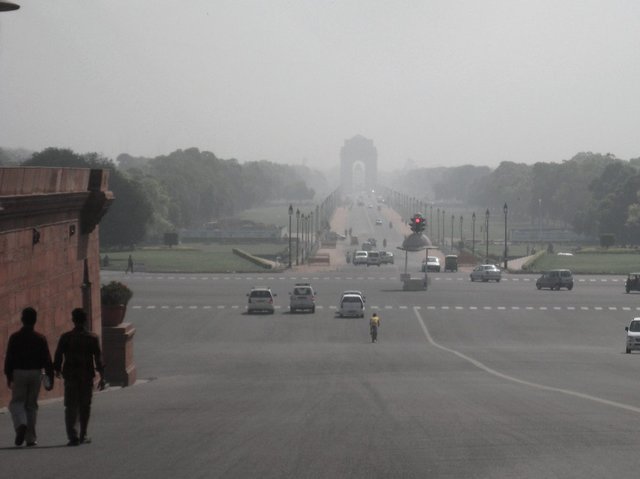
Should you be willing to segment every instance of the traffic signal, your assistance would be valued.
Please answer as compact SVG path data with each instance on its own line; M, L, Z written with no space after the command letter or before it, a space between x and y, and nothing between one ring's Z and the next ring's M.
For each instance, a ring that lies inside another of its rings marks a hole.
M417 213L412 217L410 225L411 230L415 233L418 234L422 233L422 232L425 228L426 224L425 220L422 216L421 214Z

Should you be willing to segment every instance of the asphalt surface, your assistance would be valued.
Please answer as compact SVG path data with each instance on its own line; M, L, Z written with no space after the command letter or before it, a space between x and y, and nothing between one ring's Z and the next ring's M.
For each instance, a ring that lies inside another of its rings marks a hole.
M135 294L126 318L136 326L135 356L140 382L132 387L110 389L95 396L90 433L94 443L75 448L65 447L62 401L42 402L38 424L39 444L36 448L14 448L8 413L0 434L0 466L3 478L92 477L101 478L227 477L294 478L378 477L565 478L637 477L640 419L639 354L624 354L624 327L640 310L640 294L624 294L623 277L577 276L574 291L537 291L534 276L505 274L501 283L470 283L467 272L430 274L429 291L403 292L399 279L405 261L396 264L370 268L342 265L335 271L297 271L258 275L197 275L137 274L126 277ZM367 297L367 314L375 310L383 317L377 344L369 343L367 320L336 317L337 298L344 289L362 289ZM319 294L315 314L289 314L288 293L297 281L311 281ZM270 285L278 294L275 314L246 315L246 295L251 285ZM375 218L375 212L353 210L349 221L363 233L384 234L394 245L402 236L358 222ZM422 256L408 258L407 269L417 275ZM122 273L108 273L104 280L120 277Z

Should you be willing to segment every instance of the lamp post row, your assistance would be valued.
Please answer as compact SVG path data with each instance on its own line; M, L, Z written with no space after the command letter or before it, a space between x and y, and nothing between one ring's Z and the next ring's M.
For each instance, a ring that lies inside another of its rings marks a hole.
M304 265L305 258L309 258L315 239L314 227L315 229L314 216L313 210L306 215L297 208L295 212L296 222L296 253L295 264L299 265L301 261ZM293 252L292 239L292 219L294 212L292 203L288 207L289 225L289 233L288 235L289 249L288 267L292 268L292 256ZM316 221L318 221L319 210L316 206Z

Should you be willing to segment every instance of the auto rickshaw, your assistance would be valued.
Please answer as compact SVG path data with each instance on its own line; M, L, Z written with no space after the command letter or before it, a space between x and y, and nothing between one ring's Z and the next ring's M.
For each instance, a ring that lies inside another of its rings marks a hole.
M444 271L452 271L450 272L456 271L457 273L458 267L458 256L456 255L447 255L446 254L445 259Z

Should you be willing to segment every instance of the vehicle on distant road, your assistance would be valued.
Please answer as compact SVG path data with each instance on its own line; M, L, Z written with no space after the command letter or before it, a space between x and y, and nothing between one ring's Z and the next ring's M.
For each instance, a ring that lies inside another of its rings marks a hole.
M627 278L625 282L625 288L627 294L631 291L640 291L640 273L629 273Z
M293 290L290 294L290 312L292 313L303 310L307 310L314 314L315 310L315 303L316 295L314 290L310 283L295 283Z
M375 223L377 225L382 225L383 223L382 219L377 219Z
M381 251L380 254L381 263L384 264L394 264L394 256L392 252L385 251Z
M368 251L360 250L356 251L354 255L352 260L352 264L356 265L363 264L367 264Z
M485 282L492 281L500 282L501 278L501 272L499 268L492 264L483 264L475 267L470 274L470 279L472 282L477 281L481 281Z
M450 272L458 271L458 256L456 255L447 255L446 254L445 259L444 271L452 271Z
M381 265L381 261L380 252L376 251L369 251L367 257L367 266L379 266Z
M626 353L629 354L633 350L640 350L640 317L635 317L637 318L633 318L629 326L625 327L626 335Z
M374 246L373 244L368 241L362 243L361 248L364 251L369 251L373 250Z
M561 288L565 288L571 291L574 285L573 278L571 271L566 269L559 269L555 270L551 270L543 273L541 277L536 282L537 289L548 288L551 290L560 290Z
M274 299L277 295L271 291L271 289L267 287L254 287L247 295L248 299L247 312L250 313L261 311L273 314L275 308Z
M441 272L441 266L438 257L434 256L428 256L426 260L423 260L422 265L421 272Z

